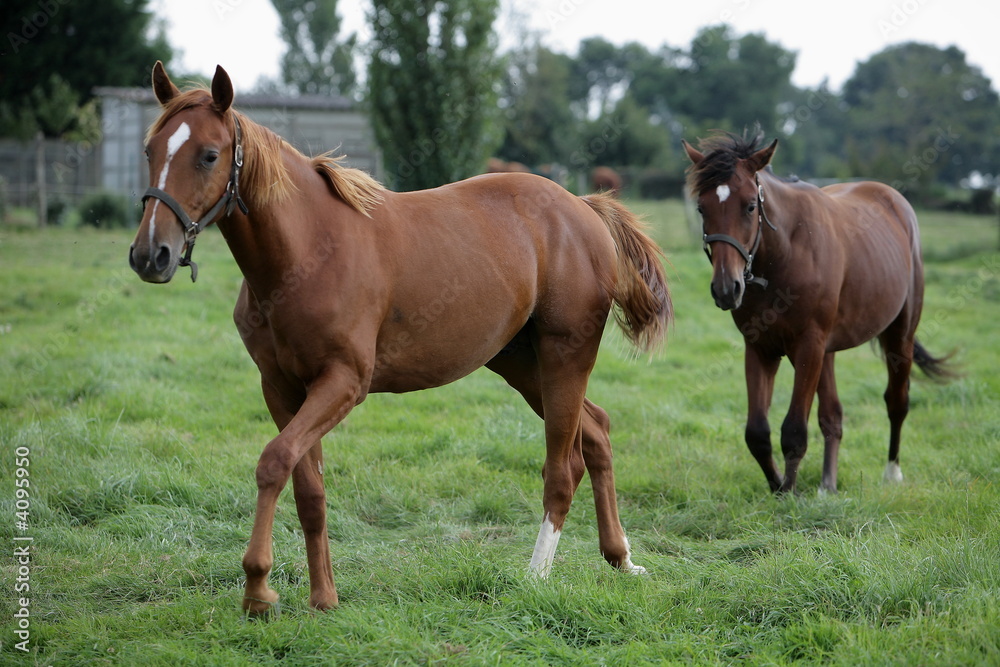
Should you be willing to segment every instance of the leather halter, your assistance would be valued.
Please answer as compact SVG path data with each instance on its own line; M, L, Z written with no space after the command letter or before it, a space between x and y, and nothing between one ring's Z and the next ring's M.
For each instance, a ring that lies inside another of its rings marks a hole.
M749 251L745 249L740 241L731 236L723 234L703 234L703 249L711 262L712 258L709 244L718 241L727 243L736 248L745 260L744 281L748 284L757 284L766 289L768 281L761 277L755 277L752 272L752 264L760 244L762 236L763 223L766 223L773 231L777 229L767 216L764 206L764 193L757 174L755 174L755 182L757 186L758 226L754 242Z
M148 199L153 198L160 200L173 211L185 231L186 253L178 262L179 266L190 266L192 283L197 279L197 264L190 260L197 235L215 221L221 211L225 210L224 215L229 216L237 204L244 215L248 214L248 208L239 194L239 178L244 158L240 120L234 114L235 134L230 177L225 190L218 201L197 222L193 222L180 203L168 193L161 189L151 186L147 188L142 197L143 207Z

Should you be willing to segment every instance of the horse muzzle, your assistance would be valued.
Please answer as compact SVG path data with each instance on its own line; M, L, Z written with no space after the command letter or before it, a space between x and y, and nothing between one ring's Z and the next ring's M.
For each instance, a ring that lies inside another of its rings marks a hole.
M738 274L734 277L724 270L717 273L713 278L710 285L711 293L717 307L725 311L734 310L741 306L745 290L745 284L742 275Z
M167 243L141 244L134 243L130 246L129 265L143 281L153 283L165 283L171 280L179 265L181 254L180 250Z

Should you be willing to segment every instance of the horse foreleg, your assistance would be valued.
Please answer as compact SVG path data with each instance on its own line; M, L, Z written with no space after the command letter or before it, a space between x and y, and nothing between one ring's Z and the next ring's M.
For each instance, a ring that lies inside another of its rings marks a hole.
M843 409L837 393L834 365L834 353L830 352L825 355L818 386L818 416L821 431L824 437L824 456L822 480L819 493L837 493L838 456L842 433Z
M822 344L808 344L804 343L796 348L789 357L794 366L794 379L792 395L789 410L782 425L781 438L781 446L785 461L785 477L779 491L783 493L795 491L798 468L807 450L808 419L823 367L825 351Z
M781 487L784 480L773 457L768 414L773 393L774 381L780 362L780 358L765 357L756 349L748 345L745 351L745 370L748 399L748 415L745 432L745 440L749 450L757 461L765 475L771 491L776 493Z
M339 368L325 374L311 385L302 406L281 432L265 448L260 457L256 471L258 494L255 519L248 547L243 558L243 567L247 577L243 608L246 612L256 615L271 612L278 599L278 594L269 587L267 580L273 564L272 541L273 524L278 498L287 481L308 451L315 447L322 437L347 415L359 398L361 384L355 374L345 368ZM314 500L316 488L314 482L306 482L306 488L311 489ZM334 600L336 595L331 576L330 585ZM305 481L309 476L301 473L298 477ZM315 528L315 518L310 523Z

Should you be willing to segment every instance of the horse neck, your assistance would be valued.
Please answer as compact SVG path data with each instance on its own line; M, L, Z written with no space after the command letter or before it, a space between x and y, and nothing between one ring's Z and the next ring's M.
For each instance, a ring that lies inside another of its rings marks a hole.
M322 180L312 169L308 158L284 149L282 158L296 187L287 198L263 204L251 205L248 214L244 215L237 210L234 214L220 221L218 225L245 279L256 295L269 294L282 289L292 280L299 281L304 268L315 267L318 262L328 260L334 249L334 240L342 236L335 230L349 212L336 197L332 196ZM257 199L249 193L251 201Z
M794 224L797 217L794 212L798 204L797 193L781 180L765 171L760 171L758 177L764 193L764 209L768 219L776 229L772 229L762 218L760 221L762 238L757 254L762 264L770 262L781 262L787 258L791 251L791 231L790 226Z

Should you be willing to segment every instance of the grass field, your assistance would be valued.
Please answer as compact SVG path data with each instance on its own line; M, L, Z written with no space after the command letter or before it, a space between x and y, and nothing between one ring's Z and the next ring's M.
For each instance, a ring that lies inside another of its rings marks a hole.
M289 489L282 497L276 522L274 586L282 596L282 614L269 622L247 622L239 612L243 574L239 563L251 528L256 457L275 432L260 396L257 372L236 335L230 316L240 276L220 236L212 230L198 245L199 283L191 284L183 270L169 286L144 285L126 267L130 232L0 230L0 536L4 544L0 664L244 665L533 664L1000 664L1000 343L1000 261L995 220L929 214L922 217L928 287L921 339L937 355L956 349L965 376L943 387L916 378L902 448L904 485L881 485L889 431L882 401L886 370L868 345L838 356L838 382L846 412L838 496L816 497L822 457L818 428L813 425L797 498L773 498L742 440L745 405L741 341L729 317L710 303L708 263L686 229L679 204L636 202L667 251L677 318L666 350L651 361L634 359L618 334L609 330L588 394L611 413L621 514L644 578L617 574L600 557L588 480L579 488L550 579L537 583L525 571L541 516L542 424L504 383L484 370L449 387L405 396L372 396L325 440L330 533L341 608L325 615L309 611L305 554ZM790 391L791 373L783 365L771 423L780 424ZM19 537L31 537L29 564L18 563ZM19 469L29 473L26 499L15 495ZM24 654L16 630L28 623Z

